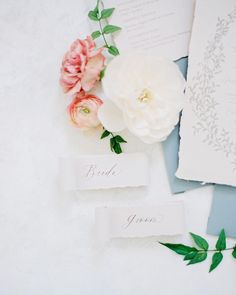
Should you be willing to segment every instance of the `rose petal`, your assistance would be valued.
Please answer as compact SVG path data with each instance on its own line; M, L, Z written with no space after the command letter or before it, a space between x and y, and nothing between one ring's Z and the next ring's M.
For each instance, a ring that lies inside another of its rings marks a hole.
M122 113L111 101L107 100L108 101L104 101L103 105L99 108L98 113L98 117L102 124L108 131L115 132L119 132L125 129L126 128L124 120Z

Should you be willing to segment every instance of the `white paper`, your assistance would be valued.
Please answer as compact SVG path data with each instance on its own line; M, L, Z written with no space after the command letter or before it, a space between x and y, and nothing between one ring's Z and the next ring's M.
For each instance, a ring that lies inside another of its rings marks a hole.
M96 208L95 213L95 228L97 237L99 241L106 241L112 238L128 238L167 235L178 235L184 233L184 207L182 201L175 201L173 202L167 202L157 205L159 206L141 207L124 207Z
M120 26L123 30L114 35L114 40L120 52L126 52L133 49L153 50L157 54L164 56L173 60L175 60L188 55L188 51L194 8L194 0L119 0L103 0L105 7L114 7L116 8L108 23Z
M62 158L60 161L60 165L61 179L64 189L69 190L80 190L99 189L125 187L131 187L144 186L148 185L149 176L148 169L148 159L145 153L132 153L128 154L123 154L117 155L113 154L105 155L91 155L81 156L77 158Z
M236 37L236 0L198 0L196 6L195 16L190 47L188 78L188 87L186 93L186 101L181 122L181 128L180 132L181 138L179 158L179 168L176 175L181 178L209 182L232 185L236 186Z

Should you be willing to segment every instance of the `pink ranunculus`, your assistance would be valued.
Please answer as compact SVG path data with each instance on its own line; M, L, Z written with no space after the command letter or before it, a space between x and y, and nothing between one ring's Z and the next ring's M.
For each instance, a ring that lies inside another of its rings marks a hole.
M60 83L62 86L65 93L74 94L80 91L80 90L89 91L100 78L100 74L104 67L105 58L103 54L102 55L103 48L97 49L95 48L95 44L90 35L84 40L77 39L71 46L69 51L65 55L62 63L61 72Z
M84 91L80 91L82 92L78 93L74 100L69 106L69 112L72 122L78 127L82 129L87 129L96 127L100 125L100 121L98 118L97 113L99 108L102 104L103 103L101 99L96 96L92 94L86 93Z

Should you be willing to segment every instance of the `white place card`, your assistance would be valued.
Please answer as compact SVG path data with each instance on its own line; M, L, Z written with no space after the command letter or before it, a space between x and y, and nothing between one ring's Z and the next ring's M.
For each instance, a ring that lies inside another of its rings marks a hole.
M186 95L186 103L183 112L181 123L180 135L181 137L179 159L179 167L176 175L180 178L236 186L236 37L236 0L198 0L196 3L196 8L190 47L188 77Z
M61 179L64 189L69 190L80 190L101 189L144 186L148 185L149 178L148 167L148 159L146 154L142 153L129 153L117 155L113 154L107 155L91 155L81 156L77 158L62 158L60 162Z
M143 207L124 207L96 208L95 213L95 227L97 239L104 242L112 238L126 238L145 237L167 235L165 236L183 234L185 226L184 209L183 202L179 201L174 201L172 202L168 202L162 203L157 206Z

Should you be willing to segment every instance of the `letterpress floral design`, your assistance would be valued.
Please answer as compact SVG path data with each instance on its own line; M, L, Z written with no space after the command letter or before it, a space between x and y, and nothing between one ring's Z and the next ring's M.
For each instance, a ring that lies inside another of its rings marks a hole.
M195 135L199 134L202 138L202 141L212 147L216 151L221 151L231 162L234 171L236 168L236 143L231 139L228 131L218 125L219 118L216 111L217 103L215 99L215 94L216 88L220 86L215 82L216 78L222 71L222 66L225 61L225 57L223 51L223 40L229 31L231 25L236 21L236 7L232 12L228 14L226 19L218 18L216 26L216 31L212 39L208 41L208 45L204 54L203 60L199 65L199 70L193 78L193 84L188 88L189 92L189 99L192 109L198 120L196 124L193 127Z

